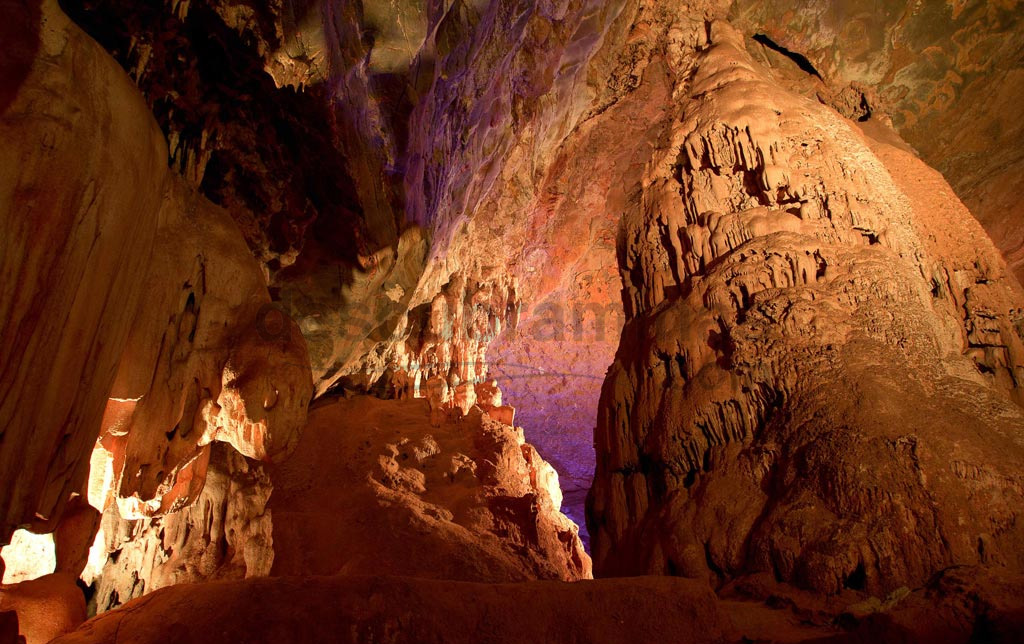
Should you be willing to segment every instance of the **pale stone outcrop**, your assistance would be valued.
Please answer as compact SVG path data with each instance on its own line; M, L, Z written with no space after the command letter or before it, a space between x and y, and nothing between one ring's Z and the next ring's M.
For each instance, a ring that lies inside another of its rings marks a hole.
M272 515L266 507L272 490L272 484L262 465L237 453L229 444L214 443L203 448L204 458L208 460L205 470L205 482L200 493L193 503L175 512L154 518L128 519L120 517L117 504L111 504L104 514L101 533L104 562L95 579L96 609L101 612L163 587L206 580L254 577L269 574L274 558L272 546Z
M188 505L203 490L204 447L215 440L229 443L240 453L257 460L269 460L287 453L297 440L312 392L305 344L293 321L272 306L258 266L226 213L179 184L161 210L157 242L145 279L147 298L136 317L110 397L101 435L101 447L112 454L113 488L123 518L139 518L165 513Z

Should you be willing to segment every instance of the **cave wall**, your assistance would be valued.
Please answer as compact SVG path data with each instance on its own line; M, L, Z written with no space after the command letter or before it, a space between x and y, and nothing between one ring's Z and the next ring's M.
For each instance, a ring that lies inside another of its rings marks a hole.
M924 162L939 170L989 233L1019 279L1023 279L1024 238L1020 200L1024 128L1016 115L1018 99L1024 89L1021 55L1024 44L1024 25L1017 3L999 3L976 0L964 2L863 2L858 0L824 3L803 0L776 2L736 0L729 16L746 34L762 33L784 48L806 57L835 93L853 85L860 92L869 91L868 110L890 118L899 134L919 152Z
M756 573L826 595L922 585L936 570L969 563L1020 572L1022 320L1021 287L961 201L888 125L913 139L916 127L980 133L933 119L975 119L952 102L929 111L886 83L918 71L850 73L860 62L823 63L823 51L846 51L841 38L819 47L786 40L752 4L565 1L397 4L410 30L395 32L377 4L301 2L269 3L64 3L125 71L47 2L38 17L18 3L11 23L41 37L16 39L3 92L4 163L5 273L20 276L4 289L4 363L33 366L5 374L0 476L17 481L2 529L60 530L63 503L86 495L104 515L98 604L104 608L172 583L300 572L431 574L462 579L586 578L590 569L574 526L559 513L548 453L576 498L590 480L588 434L595 423L596 473L588 508L599 575L676 574L723 584ZM374 423L368 428L323 410L306 426L310 397L355 391L391 398L398 416L345 401L336 405ZM749 37L756 30L807 54L813 73ZM549 382L515 377L520 364L559 375ZM585 312L591 306L607 314L603 327L589 332ZM324 499L353 514L339 531ZM387 543L371 534L397 526L415 528ZM303 528L317 533L317 549L303 550ZM438 563L474 551L465 568ZM517 421L542 449L525 445ZM412 542L432 554L411 559ZM85 486L90 450L95 477Z
M66 506L80 507L88 497L101 511L116 503L129 518L152 517L189 505L204 489L210 443L221 440L256 461L271 460L290 451L303 424L312 389L305 344L293 321L272 307L262 272L228 213L208 202L167 166L167 146L135 84L101 48L71 23L54 2L45 2L24 26L34 29L38 48L25 51L27 67L3 112L2 125L11 144L5 147L4 270L15 277L5 291L5 364L17 367L5 370L3 434L0 452L6 479L4 542L16 526L63 535L61 516ZM76 562L93 539L90 526L68 530L83 551L68 554ZM106 464L89 482L90 459L107 454Z
M6 542L14 528L28 524L52 529L70 495L79 491L88 473L88 460L135 310L143 293L138 274L144 270L157 230L157 215L169 182L163 138L132 83L103 51L51 7L4 3L11 20L6 33L18 33L26 48L4 54L4 82L2 168L3 265L2 316L2 441L0 475L4 482L0 541Z
M162 514L190 503L203 488L203 448L214 441L226 442L242 455L257 461L273 461L292 450L305 421L312 390L305 343L294 322L271 305L264 278L227 213L177 183L168 193L167 210L159 215L157 238L143 283L148 298L135 316L102 424L99 448L109 453L115 475L111 484L122 515L131 519Z
M310 351L317 396L340 389L417 392L429 378L440 374L460 395L492 376L516 381L503 384L522 421L575 489L586 486L588 452L574 447L590 431L600 381L618 340L573 342L561 339L548 321L553 308L565 311L563 337L575 336L575 312L590 305L620 312L608 290L614 269L610 245L622 213L614 193L633 189L642 126L620 108L622 97L647 88L652 39L636 28L638 2L393 3L389 12L373 3L281 2L257 6L249 3L146 3L138 12L122 7L115 0L64 3L80 23L98 37L137 82L173 145L171 159L203 194L229 210L270 279L270 294L298 323ZM866 119L874 137L892 123L929 162L941 168L1013 262L1013 204L985 206L969 185L985 185L977 190L1013 194L1013 179L995 168L1013 168L1013 124L996 115L1013 113L1009 106L971 98L996 83L1012 94L1016 25L1012 12L969 2L959 8L891 6L875 12L856 3L829 3L828 6L748 2L721 6L747 35L763 34L806 58L815 82L782 80L792 60L751 43L752 53L776 72L778 79L855 119ZM539 366L573 378L520 379L518 365ZM997 152L983 155L977 147L997 131ZM687 7L694 14L708 11L702 4Z
M417 280L428 242L416 227L408 229L381 251L364 256L330 247L331 237L316 239L297 262L285 267L287 249L267 259L272 240L252 235L235 204L204 182L218 154L229 157L247 142L226 136L215 119L199 133L171 118L179 109L187 121L196 116L188 110L207 109L238 95L209 81L208 59L184 72L167 60L194 52L197 29L209 20L209 12L182 10L169 19L165 43L146 43L160 14L144 11L126 19L142 21L127 28L116 21L103 25L112 39L138 28L139 40L126 52L111 48L145 94L141 98L107 55L67 20L53 2L44 7L58 39L71 33L76 46L108 68L110 75L131 92L131 117L144 116L155 144L151 160L160 188L147 218L117 212L121 220L150 222L152 239L129 278L140 294L139 304L118 311L125 329L112 379L97 397L104 408L83 440L79 463L91 463L93 477L73 484L79 500L86 497L105 515L97 544L101 560L89 564L96 586L96 608L103 610L168 584L268 573L273 557L266 463L286 456L296 444L312 391L306 345L297 325L270 302L273 295L290 311L293 297L317 293L265 285L281 276L309 285L304 263L334 273L339 265L356 276L345 291L342 315L359 316L361 300L380 301L379 289L394 290L395 273L386 262L413 256L412 264L397 267L407 281ZM510 425L500 425L497 456L479 455L482 479L493 489L475 524L493 515L490 540L497 542L523 532L511 555L481 554L484 567L489 558L508 559L502 578L588 577L589 563L572 523L559 514L555 473ZM449 280L449 287L411 317L438 307L456 323L417 336L422 352L439 365L421 379L440 372L464 402L468 393L453 379L473 380L479 359L471 353L492 337L517 307L515 280L470 283L461 273ZM384 327L366 329L369 346L393 339L390 331L402 322L408 296L398 294L376 313ZM182 79L217 99L208 103L177 102ZM217 51L203 55L239 71L236 53ZM256 223L256 233L274 235L273 218ZM322 265L317 243L338 254ZM96 525L75 536L87 547ZM336 335L337 339L359 348L361 339ZM219 27L214 30L214 46L228 38ZM102 173L96 181L127 190ZM311 297L310 307L330 307L332 303ZM119 119L111 119L99 129L123 127ZM157 123L172 142L170 153L164 144ZM221 200L223 209L199 193ZM253 163L235 160L241 171ZM495 459L502 467L484 472ZM254 125L252 131L282 123ZM499 417L511 421L510 409ZM245 190L244 180L231 188ZM134 136L124 146L138 145Z

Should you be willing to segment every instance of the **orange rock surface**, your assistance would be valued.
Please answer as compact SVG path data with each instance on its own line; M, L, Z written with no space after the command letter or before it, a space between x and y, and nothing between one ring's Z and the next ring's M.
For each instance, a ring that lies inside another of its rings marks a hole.
M711 0L273 1L0 0L0 504L0 571L16 582L0 586L0 641L343 641L1020 642L1024 635L1024 294L1019 283L1019 178L1021 21L1012 3ZM593 565L577 524L585 515L592 535Z
M561 493L555 472L523 438L521 430L496 421L478 407L456 420L448 419L432 425L427 400L382 400L361 396L330 401L314 409L295 454L270 470L274 488L269 505L273 523L274 575L344 574L349 575L386 574L490 582L548 579L577 580L591 577L590 561L577 536L577 527L559 512Z

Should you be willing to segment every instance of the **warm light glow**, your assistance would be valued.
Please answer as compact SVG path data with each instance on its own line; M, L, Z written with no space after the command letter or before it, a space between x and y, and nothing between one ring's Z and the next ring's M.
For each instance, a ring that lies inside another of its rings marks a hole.
M563 495L561 487L559 483L559 476L556 470L547 462L542 460L539 465L537 475L537 481L536 486L539 491L548 495L555 510L560 510L563 499Z
M56 564L54 543L52 534L39 535L20 529L14 532L10 544L0 549L0 554L6 567L3 576L2 583L9 584L35 579L54 572Z
M89 550L87 564L80 577L86 585L91 585L101 574L107 559L104 531L101 525L97 533L93 543Z
M102 513L105 509L113 481L113 463L112 454L101 446L98 440L90 457L90 466L88 492L88 503L97 510Z

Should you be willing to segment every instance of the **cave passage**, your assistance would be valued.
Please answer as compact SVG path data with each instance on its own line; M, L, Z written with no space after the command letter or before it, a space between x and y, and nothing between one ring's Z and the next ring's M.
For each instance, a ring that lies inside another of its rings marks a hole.
M593 435L605 372L614 359L624 318L621 304L618 300L618 282L613 255L609 253L602 260L603 270L591 272L585 289L569 289L566 300L546 300L525 316L519 328L500 335L488 349L489 374L500 383L505 402L516 408L516 425L523 427L526 438L557 471L563 496L562 511L580 527L580 539L590 551L585 516L585 499L591 484L595 465Z
M1024 289L1024 227L1023 147L1024 13L929 2L863 11L863 3L748 0L249 2L245 0L0 0L8 23L0 71L0 486L0 644L271 642L730 644L734 642L1024 642Z

